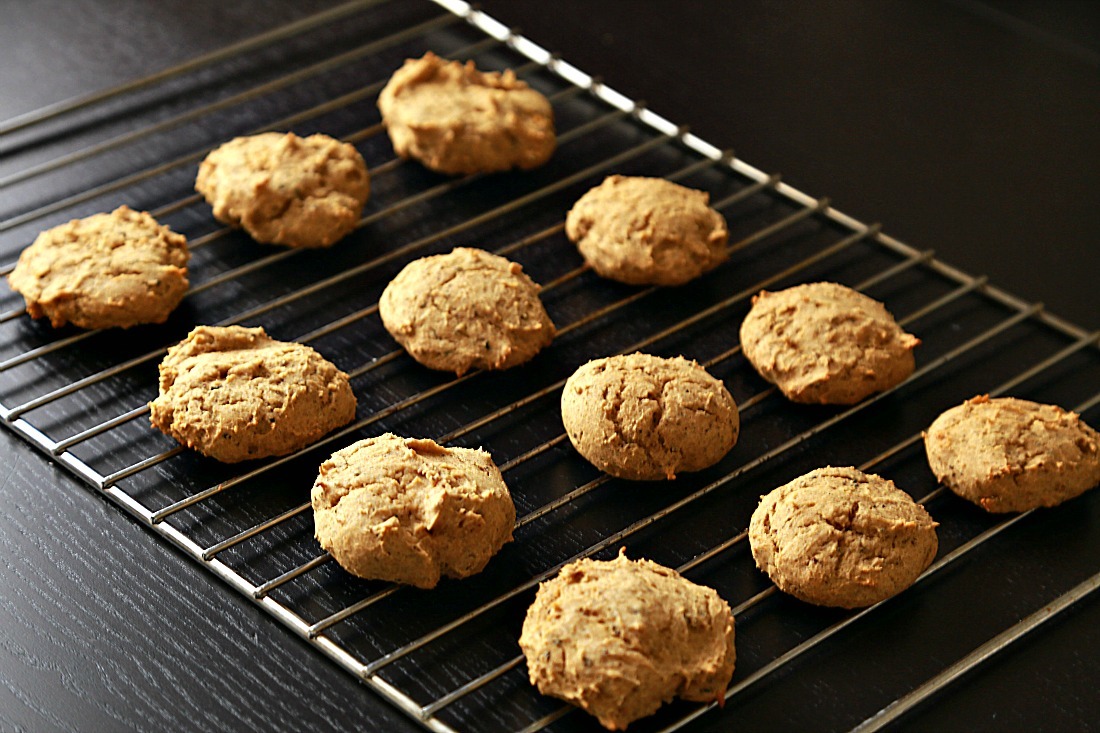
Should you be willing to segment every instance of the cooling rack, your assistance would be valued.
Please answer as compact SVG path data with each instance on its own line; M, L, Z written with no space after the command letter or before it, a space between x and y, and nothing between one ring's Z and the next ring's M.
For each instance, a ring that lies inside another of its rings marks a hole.
M949 640L936 636L937 611L957 601L949 570L965 563L990 565L999 544L1027 536L1034 515L987 516L938 489L921 456L920 431L942 410L978 393L1010 394L1064 405L1096 424L1100 355L1090 334L905 244L707 143L461 2L375 2L348 4L142 80L1 124L0 185L6 196L0 227L0 262L11 263L39 229L125 203L148 210L191 240L193 285L184 305L165 325L121 332L55 331L24 316L18 296L0 289L0 420L426 727L435 730L593 730L593 721L529 687L515 638L536 585L574 557L610 557L623 546L720 590L738 616L738 667L725 706L746 711L791 680L845 687L823 668L842 665L853 678L876 679L870 703L837 712L827 727L882 728L1096 589L1100 576L1047 568L1035 602L991 611L974 628ZM516 539L477 577L426 592L350 578L313 541L307 494L319 463L340 446L388 430L491 451L518 504ZM350 374L360 404L355 422L292 456L224 467L182 450L148 426L146 403L156 394L156 365L165 349L198 323L262 325L276 338L308 342ZM777 594L752 567L743 532L760 493L824 464L854 465L886 475L927 505L940 525L941 553L911 591L859 613L812 609ZM633 484L601 475L573 453L562 431L556 403L564 378L589 358L636 350L694 358L724 380L742 410L742 440L720 465L669 484ZM446 179L394 158L373 106L377 93L401 60L428 51L516 72L553 101L561 147L547 167L527 173ZM560 335L552 346L520 370L455 378L423 370L398 350L378 323L376 301L388 280L409 260L456 246L481 246L519 261L538 283ZM917 371L905 384L850 408L790 406L742 359L736 333L756 291L820 279L843 282L882 300L921 339ZM373 193L358 231L332 250L304 252L264 247L217 225L191 188L198 160L225 138L270 129L325 132L357 144L371 168ZM587 270L562 234L564 213L579 195L610 173L664 176L706 191L730 224L730 262L693 284L676 289L636 288L600 280ZM675 702L631 730L707 726L712 706ZM1100 572L1100 545L1086 521L1098 508L1090 495L1073 508L1083 535L1072 547ZM808 726L794 705L772 727ZM70 177L95 182L70 190Z

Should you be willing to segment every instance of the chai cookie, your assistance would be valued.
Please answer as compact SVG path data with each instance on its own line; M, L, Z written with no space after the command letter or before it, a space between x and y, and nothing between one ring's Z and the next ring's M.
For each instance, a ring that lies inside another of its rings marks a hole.
M369 175L363 159L354 146L322 134L300 137L292 133L269 132L234 139L213 150L200 165L195 187L212 207L217 220L232 227L244 229L255 241L304 248L328 247L356 229L370 190Z
M526 362L553 340L555 329L539 297L539 288L522 270L521 265L479 249L457 248L448 254L428 256L409 263L386 287L379 301L379 313L386 329L416 361L430 368L462 374L473 368L496 370L506 369Z
M616 477L637 480L673 479L678 472L702 470L721 460L737 441L739 430L738 408L724 384L695 362L679 357L669 359L638 353L594 360L578 368L565 384L561 400L562 418L568 435L576 450L596 467Z
M499 549L511 540L516 511L500 472L486 451L443 447L429 439L411 439L388 434L359 441L339 451L322 464L311 495L318 541L347 571L359 577L385 580L426 588L434 587L442 577L463 578L480 572Z
M728 230L723 216L710 207L708 193L684 187L663 179L612 175L582 196L568 213L566 220L566 234L577 246L586 263L600 276L630 284L681 285L716 267L727 259Z
M421 58L408 60L395 72L378 97L378 106L395 151L401 158L414 158L430 169L445 174L462 174L536 168L549 159L556 145L552 107L546 97L531 88L509 69L502 73L478 71L472 62L447 61L430 52Z
M185 237L160 224L149 214L122 206L111 212L71 221L43 232L22 252L9 278L10 287L24 296L28 314L33 318L48 317L53 327L60 327L70 323L83 328L94 329L164 322L185 295L189 285L187 269L189 254Z
M160 394L150 405L152 425L192 449L226 463L290 453L306 446L332 430L353 420L356 404L347 376L309 346L273 340L260 328L198 326L183 341L169 349L160 366Z
M804 475L764 496L751 518L748 535L755 563L782 591L815 605L849 608L868 606L890 597L909 587L934 559L938 546L935 523L923 507L888 480L850 468L824 467Z
M519 642L527 661L529 678L541 693L565 700L592 714L608 730L623 730L633 721L651 714L675 697L702 702L721 701L735 667L734 620L728 604L712 589L692 583L673 570L647 560L629 560L622 553L615 560L605 562L583 559L564 566L555 578L541 584L534 601L527 612Z
M1076 414L1058 407L1010 397L991 399L987 396L978 396L946 411L935 420L924 435L929 464L937 479L955 493L991 512L1018 512L1040 507L1053 507L1100 484L1100 434L1089 426Z
M745 356L764 379L775 384L787 398L794 402L847 405L856 403L875 392L883 391L903 382L914 370L913 350L921 340L903 331L881 303L845 286L826 282L799 285L779 292L761 291L753 300L753 305L739 331Z

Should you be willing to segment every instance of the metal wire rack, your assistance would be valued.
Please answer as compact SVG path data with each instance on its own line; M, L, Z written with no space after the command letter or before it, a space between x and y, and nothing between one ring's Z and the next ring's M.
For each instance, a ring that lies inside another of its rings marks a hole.
M146 78L0 124L0 142L13 166L0 166L0 186L13 206L0 221L0 262L11 263L37 230L122 203L147 209L191 240L193 285L184 305L165 325L126 332L54 330L28 320L15 293L0 291L0 419L430 730L590 729L592 721L529 687L515 638L537 584L577 557L612 555L621 545L715 587L736 607L739 662L725 705L735 706L763 681L822 664L815 654L835 639L905 622L918 635L915 605L938 597L935 578L964 559L983 563L984 549L1032 516L986 517L936 488L919 451L920 430L942 410L978 393L1008 394L1062 404L1097 422L1098 337L1064 322L836 210L692 135L458 0L354 2ZM319 462L344 444L385 430L489 449L505 474L519 510L515 539L480 576L425 592L348 577L314 543L307 495ZM274 337L310 343L350 374L360 407L353 424L290 456L231 468L188 453L148 427L146 404L156 393L156 362L197 323L263 324ZM760 493L825 463L885 473L921 499L940 523L941 555L906 595L859 612L822 612L783 598L753 570L743 531ZM597 473L570 449L556 412L560 387L575 367L591 358L637 350L695 358L726 382L742 410L742 441L720 465L667 485L630 484ZM375 96L402 59L428 51L475 60L481 68L511 68L552 99L561 143L551 164L530 173L444 179L393 157L373 107ZM378 294L392 275L409 260L460 245L485 247L520 261L537 282L560 334L554 345L521 370L450 378L423 370L396 348L376 319ZM916 373L906 383L845 410L788 405L741 359L736 330L756 291L819 279L844 282L883 300L922 341ZM198 160L229 136L269 130L323 131L357 144L369 164L375 189L357 233L330 251L265 248L215 223L190 187ZM562 233L564 213L579 194L612 172L665 176L708 191L731 228L730 262L685 289L632 288L600 280L585 269ZM881 690L871 708L846 712L829 726L880 729L1097 588L1099 574L1066 580L1024 617L981 629L946 662L922 660ZM141 108L138 127L119 126L117 104L188 82L188 106L177 111ZM706 714L711 706L675 702L636 729L676 729ZM316 56L252 64L265 48L298 39ZM38 132L51 125L65 130L61 149ZM207 87L192 81L200 68L215 79ZM68 191L59 174L83 183Z

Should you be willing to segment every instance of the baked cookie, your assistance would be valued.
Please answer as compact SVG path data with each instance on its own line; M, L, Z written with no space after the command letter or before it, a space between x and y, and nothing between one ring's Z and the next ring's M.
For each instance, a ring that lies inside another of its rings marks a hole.
M987 396L978 396L944 412L931 425L924 436L929 463L938 480L955 493L991 512L1019 512L1034 508L1055 506L1100 484L1100 434L1089 426L1076 414L1058 407L1010 397L991 399Z
M447 61L429 52L420 59L409 59L393 75L378 97L378 105L395 151L401 158L414 158L430 169L445 174L463 174L535 168L549 159L556 145L552 107L546 97L531 88L510 70L502 72L479 72L472 62Z
M370 190L369 175L363 159L354 146L320 133L303 138L291 133L268 132L234 139L213 150L200 165L195 187L211 206L216 220L233 227L243 229L258 242L306 248L328 247L356 229Z
M226 463L289 453L304 447L354 418L356 402L346 375L309 346L273 340L260 328L198 326L180 343L170 348L160 365L160 394L150 405L152 425L192 449Z
M565 566L554 579L542 583L526 615L519 642L527 661L530 682L542 693L568 701L596 717L605 728L619 731L677 697L694 701L721 701L735 667L734 618L728 604L712 589L692 583L673 570L647 560L630 561L622 554L614 560L605 562L583 559Z
M934 522L925 509L888 480L850 468L824 467L804 475L764 496L751 518L748 535L755 563L783 591L812 604L848 608L868 606L890 597L909 587L934 559L938 546Z
M612 175L582 196L567 214L565 233L577 246L586 263L600 276L630 284L681 285L716 267L727 259L728 230L723 216L708 205L709 193L684 187L660 178L634 177Z
M539 288L522 270L521 265L479 249L457 248L448 254L428 256L409 263L386 287L379 301L379 313L386 329L414 359L429 368L463 374L473 368L496 370L506 369L526 362L553 340L555 329L539 297Z
M499 549L511 540L516 511L500 472L486 451L443 447L429 439L411 439L388 434L359 441L339 451L322 464L311 495L318 541L345 570L359 577L384 580L432 589L442 576L463 578L480 572Z
M121 206L114 211L71 221L43 232L21 253L16 266L8 277L10 286L25 297L27 313L33 318L48 317L53 327L61 327L68 323L90 329L131 326L148 323L162 323L183 298L189 286L187 267L189 255L185 237L160 224L149 214Z
M598 359L581 366L565 383L561 400L562 416L567 434L576 449L596 467L616 477L637 480L673 479L678 472L702 470L721 460L737 441L739 430L738 408L724 384L695 362L679 357L669 359L639 353Z
M881 303L845 286L826 282L799 285L779 292L761 291L753 300L753 305L739 331L745 356L765 380L773 383L793 402L848 405L856 403L872 393L888 389L904 381L914 370L913 349L921 343L918 338L903 331Z

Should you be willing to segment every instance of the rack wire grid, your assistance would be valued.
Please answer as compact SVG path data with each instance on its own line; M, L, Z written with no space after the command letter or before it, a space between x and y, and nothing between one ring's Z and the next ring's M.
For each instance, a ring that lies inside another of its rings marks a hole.
M1034 568L1036 598L985 605L982 619L946 642L937 615L963 601L942 570L968 563L995 569L998 549L1038 521L1031 514L989 516L938 488L923 458L919 432L942 410L978 393L1010 394L1073 408L1096 424L1100 363L1096 337L906 245L704 142L458 0L379 2L354 2L141 80L3 123L1 261L11 263L39 229L125 203L148 211L190 239L192 287L184 304L165 325L106 331L55 330L27 318L15 293L0 293L0 416L3 422L430 730L593 730L595 721L532 689L515 640L537 584L577 557L610 557L623 546L717 589L736 609L738 666L724 705L749 712L787 685L826 685L830 694L875 680L862 706L843 705L831 720L801 718L798 706L783 703L777 725L876 728L889 724L1098 587L1100 574L1082 577L1065 568ZM421 591L350 577L314 541L308 494L319 463L337 448L384 430L488 449L501 467L518 508L515 538L477 577ZM149 426L146 403L156 395L156 366L165 349L199 323L262 325L276 338L310 343L349 374L360 405L354 423L287 457L228 467L183 450ZM885 474L925 504L939 523L940 557L905 594L857 613L813 608L781 596L752 565L744 531L759 495L814 467L846 464ZM694 358L725 382L741 408L743 436L717 467L660 484L628 483L601 474L576 455L563 434L557 402L565 377L588 359L638 350ZM491 69L512 68L554 105L561 145L549 164L534 172L448 179L395 158L374 109L377 93L402 60L429 50ZM559 333L555 343L522 369L453 377L425 370L396 348L377 319L377 298L388 280L411 259L461 246L485 247L519 261L538 283ZM737 330L755 292L823 279L849 284L881 300L922 340L916 372L903 384L847 409L791 405L757 376L741 356ZM372 196L357 232L329 251L299 251L261 246L217 224L191 188L198 160L228 137L271 129L326 133L355 143L372 169ZM563 214L579 195L611 173L663 176L708 191L732 231L729 262L683 288L633 288L596 278L563 235ZM1092 496L1058 519L1080 530L1066 551L1086 554L1085 566L1100 571ZM634 726L639 731L679 728L715 706L676 702Z

